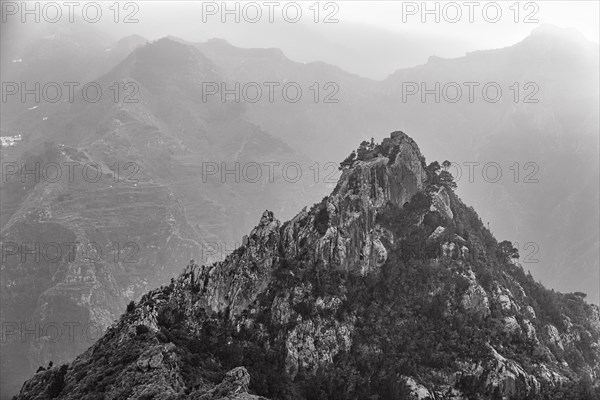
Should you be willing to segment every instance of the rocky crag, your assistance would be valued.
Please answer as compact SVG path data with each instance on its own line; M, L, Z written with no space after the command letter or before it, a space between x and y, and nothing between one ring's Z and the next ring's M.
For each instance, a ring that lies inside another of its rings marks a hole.
M454 193L454 180L436 161L428 165L415 142L402 132L395 132L380 144L364 142L341 166L343 174L331 195L282 224L268 210L236 251L221 262L206 266L191 262L170 285L148 292L112 325L100 340L71 363L40 372L25 383L16 399L261 399L388 399L595 399L600 385L600 311L584 301L584 293L563 294L547 290L521 269L516 251L508 240L498 243L471 208L464 205Z

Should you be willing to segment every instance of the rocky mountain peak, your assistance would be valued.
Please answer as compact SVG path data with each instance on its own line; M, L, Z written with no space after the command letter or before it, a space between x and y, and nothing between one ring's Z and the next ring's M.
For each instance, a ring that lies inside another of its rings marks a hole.
M415 142L403 132L395 132L379 144L366 141L340 165L343 174L333 193L281 225L271 211L265 211L242 245L221 262L206 266L191 262L171 284L147 293L94 345L71 364L38 374L25 384L17 400L41 398L51 392L56 399L95 399L95 390L110 398L218 399L228 395L241 399L257 399L252 393L274 399L353 398L417 398L456 399L483 398L551 398L545 394L575 393L577 399L594 399L600 368L600 334L597 308L585 303L580 295L550 292L522 271L510 242L497 242L473 210L462 203L435 162L427 166Z
M185 89L190 87L201 88L203 82L211 82L220 81L220 69L208 58L194 46L166 37L136 48L116 70L118 75L128 75L142 83L147 87L162 90L175 86Z
M587 39L580 31L575 28L563 28L550 24L542 24L531 32L531 34L522 41L514 46L519 55L525 59L522 52L530 52L537 57L544 56L553 58L562 64L567 64L576 65L575 61L581 62L582 59L586 61L585 65L592 63L597 66L598 60L598 44Z
M134 54L137 57L142 61L158 65L172 65L193 63L202 57L201 53L192 46L184 44L170 38L161 38L137 50Z
M116 43L117 47L124 49L132 50L148 42L148 40L143 37L139 35L130 35L122 38Z
M363 142L356 152L356 158L351 160L350 168L346 169L342 175L333 195L347 194L349 191L356 195L362 196L364 200L368 199L371 205L378 207L383 205L389 201L402 206L418 191L422 189L426 178L424 159L415 141L403 132L397 131L390 134L390 138L386 138L379 144Z
M574 40L586 42L587 40L581 32L575 28L571 27L567 28L562 28L555 25L545 23L547 24L542 24L531 31L530 36L533 37L551 37L556 39L559 38L569 38L572 40Z

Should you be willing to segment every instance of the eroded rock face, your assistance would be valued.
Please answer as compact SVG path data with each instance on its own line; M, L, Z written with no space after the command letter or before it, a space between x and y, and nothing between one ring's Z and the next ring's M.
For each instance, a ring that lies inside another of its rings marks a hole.
M493 348L491 348L494 359L487 368L487 373L485 383L487 389L490 394L494 393L498 388L503 397L526 398L539 392L540 385L537 379L533 376L529 374L517 363L511 360L508 360L502 356Z
M379 229L375 221L377 210L389 203L402 207L423 187L426 177L423 162L423 157L416 143L402 132L393 132L390 139L386 139L397 153L392 159L382 156L366 161L356 161L352 168L344 170L338 184L332 194L327 200L326 209L330 225L325 234L316 244L315 257L326 265L332 264L346 271L357 271L363 274L379 268L387 259L387 251L381 241L382 237L386 237L386 233ZM286 232L287 237L299 237L301 241L303 236L290 232ZM290 224L290 229L296 224Z
M255 396L248 394L248 387L250 383L250 376L244 367L236 367L226 373L225 377L221 383L207 393L204 394L194 393L189 397L193 399L204 400L230 399L233 400L260 400L260 396Z
M241 248L225 261L209 267L192 265L183 272L189 277L189 283L197 288L204 294L203 299L206 309L215 312L222 312L226 310L235 314L248 307L250 303L254 301L257 295L265 289L271 278L271 272L277 260L278 247L280 239L279 234L279 221L275 219L272 212L265 210L258 225L252 231L247 240L247 245Z
M559 333L557 329L554 325L549 324L544 327L544 338L551 344L556 346L562 350L564 350L563 342Z
M300 367L310 372L315 372L320 365L331 364L335 355L342 351L346 351L350 350L353 324L342 324L336 321L332 323L318 319L315 321L310 320L302 322L295 326L293 330L287 335L286 344L286 372L294 379Z
M442 217L448 220L452 220L454 217L450 205L450 199L446 188L442 187L433 195L432 200L431 211L435 211L439 213Z
M429 400L434 398L431 392L427 388L415 381L415 379L411 377L405 377L405 381L411 391L411 400Z
M469 271L467 275L469 282L469 286L462 299L462 306L468 311L483 318L487 317L490 313L488 296L485 290L479 285L473 272Z

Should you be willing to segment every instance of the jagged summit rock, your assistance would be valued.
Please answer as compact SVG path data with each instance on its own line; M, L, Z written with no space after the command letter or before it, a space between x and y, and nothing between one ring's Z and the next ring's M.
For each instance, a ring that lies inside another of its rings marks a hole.
M417 191L421 190L426 179L424 159L416 143L412 138L400 131L394 132L379 145L364 149L361 156L361 149L368 146L360 146L358 160L345 173L340 179L337 188L333 191L334 196L344 191L357 189L356 185L370 188L373 192L363 194L370 196L374 205L381 205L388 201L401 205L408 201Z
M95 344L70 364L38 374L25 384L16 400L50 397L60 399L137 398L155 399L257 399L259 395L274 399L402 399L406 398L459 399L536 399L569 394L579 399L596 399L600 382L600 314L598 307L585 303L580 295L550 292L524 272L505 242L500 246L472 209L464 205L454 192L452 182L436 162L427 165L415 142L403 132L395 132L379 144L366 141L341 166L343 175L331 195L282 224L267 210L241 246L221 262L210 265L189 264L171 284L149 292Z

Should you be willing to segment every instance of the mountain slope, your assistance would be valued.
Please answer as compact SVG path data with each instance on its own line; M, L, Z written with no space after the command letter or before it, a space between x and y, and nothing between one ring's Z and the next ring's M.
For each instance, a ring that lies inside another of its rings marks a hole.
M96 103L85 101L79 93L74 103L44 104L19 116L17 124L23 133L23 141L14 150L19 152L13 163L32 171L37 164L44 172L49 165L62 166L62 177L55 181L21 171L3 178L1 194L2 207L0 240L4 243L17 243L20 249L38 244L41 250L58 244L63 258L54 259L54 247L40 257L19 257L19 250L2 262L2 297L0 317L3 323L18 327L16 335L2 344L2 392L14 390L41 364L70 360L90 345L100 334L86 335L83 327L91 325L97 331L104 331L118 316L129 301L136 300L149 289L165 283L179 271L179 266L193 258L207 262L219 260L238 246L244 233L251 227L250 218L267 205L287 215L310 199L318 198L314 184L306 174L301 180L292 182L282 175L282 166L292 162L300 163L305 171L309 164L306 158L244 118L239 103L202 102L202 82L222 80L218 67L193 47L165 39L138 48L108 73L95 81L104 89L104 96ZM262 166L260 179L254 179L254 168L242 176L242 168L251 163ZM123 90L116 103L110 88L116 81ZM76 339L70 337L64 324L78 324ZM45 329L53 324L61 327L60 339L54 340L54 330ZM29 336L23 332L32 327L41 327L38 334ZM206 174L204 168L208 164L217 168L213 175ZM279 163L271 174L264 163ZM132 102L125 101L125 96L134 93L128 83L136 89ZM70 175L67 165L74 165L74 180ZM225 169L239 171L223 178ZM78 243L71 253L65 243Z
M365 142L359 146L357 159L344 162L342 176L332 194L282 225L268 210L240 247L223 261L209 266L191 263L171 284L147 293L97 342L72 363L38 373L25 384L16 399L94 399L113 398L180 399L257 398L248 393L280 399L512 399L557 398L565 394L581 399L596 399L600 382L600 315L598 307L585 303L581 294L562 294L547 290L524 273L509 242L498 243L481 222L473 209L464 205L453 192L452 178L435 163L427 165L415 142L402 132L395 132L378 145Z

